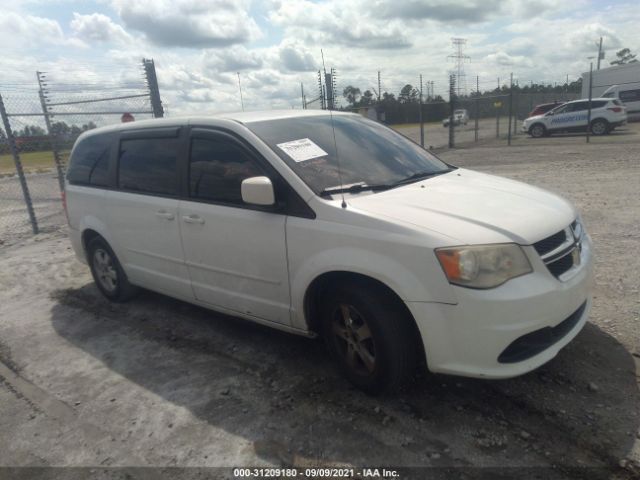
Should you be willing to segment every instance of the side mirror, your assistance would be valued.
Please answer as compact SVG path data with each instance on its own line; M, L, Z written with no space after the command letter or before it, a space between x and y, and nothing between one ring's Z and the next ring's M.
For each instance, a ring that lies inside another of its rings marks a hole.
M273 186L271 180L265 176L249 177L241 182L241 195L244 203L264 206L275 205L275 198Z

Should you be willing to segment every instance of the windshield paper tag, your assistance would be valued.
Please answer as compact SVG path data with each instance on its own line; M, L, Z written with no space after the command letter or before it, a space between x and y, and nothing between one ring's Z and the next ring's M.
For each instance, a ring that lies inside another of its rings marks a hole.
M323 150L308 138L305 138L288 142L277 144L277 146L296 162L300 162L328 155L328 153Z

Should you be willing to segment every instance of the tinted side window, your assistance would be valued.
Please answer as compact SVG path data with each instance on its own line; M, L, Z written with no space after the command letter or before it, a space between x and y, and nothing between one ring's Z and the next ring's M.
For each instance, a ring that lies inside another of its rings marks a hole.
M633 102L640 101L640 89L635 89L637 90L632 90L620 91L619 93L619 97L621 101L626 102Z
M572 105L570 104L566 104L564 105L559 107L555 109L554 110L554 114L566 113L572 111Z
M589 109L588 108L588 102L576 102L572 104L570 104L570 111L573 112L585 110Z
M108 175L109 163L112 141L112 137L108 135L92 135L81 141L74 150L67 173L67 179L72 184L103 186L108 186Z
M122 140L120 146L118 169L118 184L119 188L127 190L168 195L176 195L178 178L177 171L177 161L179 146L179 138L150 138L148 139L136 139Z
M221 138L217 139L193 138L191 142L191 152L189 166L189 181L190 197L194 198L238 204L242 204L241 191L241 184L244 179L265 174L259 167L240 146L232 141Z
M605 106L608 102L606 101L592 101L592 109L601 108Z

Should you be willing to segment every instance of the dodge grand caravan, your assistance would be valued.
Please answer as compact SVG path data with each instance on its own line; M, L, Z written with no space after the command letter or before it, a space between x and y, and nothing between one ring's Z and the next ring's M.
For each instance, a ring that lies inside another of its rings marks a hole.
M140 287L297 334L323 337L342 371L354 385L371 392L398 386L424 359L429 371L485 378L506 378L529 372L553 358L584 327L591 304L592 244L573 205L556 195L525 184L449 165L389 128L356 115L318 110L232 114L202 118L151 120L96 129L82 134L73 148L66 183L65 199L73 247L78 257L88 263L98 288L110 301L127 301Z

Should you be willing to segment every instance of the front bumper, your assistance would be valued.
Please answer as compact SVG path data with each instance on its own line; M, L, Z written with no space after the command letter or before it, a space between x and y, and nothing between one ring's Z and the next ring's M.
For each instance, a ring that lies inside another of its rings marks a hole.
M593 279L592 250L590 237L584 237L580 266L567 281L560 281L551 274L531 247L525 247L534 269L533 273L514 279L495 289L482 290L454 287L459 302L455 305L430 302L408 302L407 305L415 318L423 340L429 369L433 372L485 378L507 378L521 375L537 368L550 360L579 333L585 324L591 307L590 291ZM516 356L506 363L501 354L517 340L542 329L556 331L558 336L542 348L523 356L520 362Z

